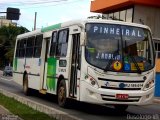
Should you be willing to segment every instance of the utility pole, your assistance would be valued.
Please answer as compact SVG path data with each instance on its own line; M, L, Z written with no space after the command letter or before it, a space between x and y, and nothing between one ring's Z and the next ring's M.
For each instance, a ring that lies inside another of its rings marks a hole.
M35 12L35 16L34 23L34 30L36 30L36 22L37 16L37 12Z

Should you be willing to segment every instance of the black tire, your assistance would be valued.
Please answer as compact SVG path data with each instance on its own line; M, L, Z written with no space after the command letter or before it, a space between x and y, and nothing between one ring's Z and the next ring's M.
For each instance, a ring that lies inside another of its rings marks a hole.
M122 112L126 111L126 110L128 107L128 105L114 105L114 108L118 111Z
M24 77L23 84L23 91L25 95L29 96L30 94L30 89L28 87L28 77L27 73Z
M57 95L58 93L57 97L58 101L58 105L61 107L65 107L64 108L68 106L68 104L67 93L65 80L61 80L58 86L58 91Z

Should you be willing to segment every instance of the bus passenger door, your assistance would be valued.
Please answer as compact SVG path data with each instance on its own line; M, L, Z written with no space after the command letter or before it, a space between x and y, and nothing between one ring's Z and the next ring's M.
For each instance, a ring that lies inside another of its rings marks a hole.
M77 94L77 81L80 80L80 61L79 63L80 59L80 51L79 53L80 47L80 35L78 32L77 34L73 34L72 37L72 52L70 53L72 53L71 57L72 55L71 63L71 67L70 82L70 88L69 93L70 97L78 97L76 96Z
M43 39L45 40L44 44L45 42L44 48L42 48L46 50L43 50L43 54L42 52L43 56L44 63L42 67L43 71L40 73L42 73L41 76L41 88L40 92L45 94L46 90L45 85L46 83L45 78L47 70L47 63L48 51L50 39L50 37Z

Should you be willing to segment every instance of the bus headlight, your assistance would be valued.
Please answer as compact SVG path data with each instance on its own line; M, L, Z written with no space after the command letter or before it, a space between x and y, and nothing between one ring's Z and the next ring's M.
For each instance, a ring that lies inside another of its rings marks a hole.
M146 83L144 89L145 91L153 87L154 85L154 81L155 83L154 79L152 79Z
M98 88L99 88L97 81L91 76L87 75L85 77L87 83L91 84L93 87Z

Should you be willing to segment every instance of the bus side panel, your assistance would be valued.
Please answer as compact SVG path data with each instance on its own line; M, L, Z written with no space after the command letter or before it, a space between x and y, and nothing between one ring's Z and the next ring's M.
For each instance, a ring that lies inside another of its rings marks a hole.
M25 68L28 74L28 78L29 88L34 88L32 89L40 90L40 74L41 60L40 58L26 58L26 64Z
M46 88L48 93L52 93L52 92L56 93L56 85L57 81L56 77L56 73L57 59L52 57L50 58L48 58L47 63L47 67L46 71L47 69L47 74L46 79L47 77L45 87Z
M40 77L39 76L29 75L28 76L29 88L36 89L36 90L40 90Z
M13 76L13 80L17 83L21 85L23 85L23 79L24 67L25 59L23 58L14 58L14 63L13 70L14 72Z

